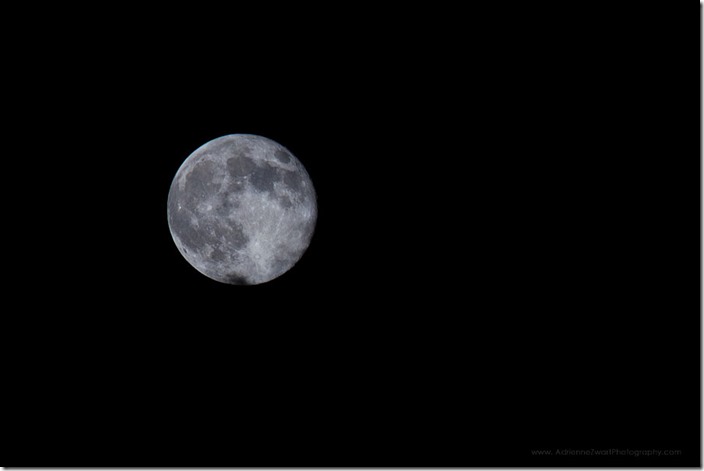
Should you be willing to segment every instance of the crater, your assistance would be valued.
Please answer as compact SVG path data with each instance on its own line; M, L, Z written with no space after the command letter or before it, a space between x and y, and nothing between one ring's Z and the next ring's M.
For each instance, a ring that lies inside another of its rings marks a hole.
M215 213L218 218L225 218L231 216L238 207L239 209L240 205L234 198L226 197L221 199L215 207Z
M229 249L234 249L228 251L232 251L243 248L249 242L249 238L244 232L242 225L238 223L233 223L228 225L227 226L226 243Z
M246 188L246 180L244 179L239 179L235 180L231 180L227 186L227 191L230 193L239 193L245 190Z
M257 167L251 175L249 179L254 188L262 192L266 191L269 192L273 191L274 187L274 183L278 178L277 169L268 165L261 167Z
M206 152L216 156L229 156L235 158L239 158L246 157L251 151L251 147L235 137L231 136L226 136L210 142L210 144L207 149L205 149Z
M173 215L173 212L170 219L170 228L176 235L180 241L185 252L198 252L198 248L203 245L203 240L202 233L194 226L190 222L190 218L186 218Z
M210 255L210 259L211 259L218 262L222 262L226 261L227 257L225 253L223 251L216 247L216 249L215 247Z
M285 259L280 257L276 257L272 264L272 271L276 273L282 273L286 271L289 267L293 265L290 260Z
M284 163L288 163L292 160L291 159L290 153L283 149L280 149L275 152L274 157L280 162Z
M240 152L238 156L227 158L227 168L230 175L234 178L241 178L250 174L258 168L254 162L251 158L245 156Z
M294 193L300 192L304 187L304 180L302 176L299 172L295 171L284 171L283 176L283 182L294 191Z
M213 178L216 169L214 163L210 161L200 161L194 165L190 172L186 175L185 184L185 194L190 195L212 194L217 191L218 187Z
M227 283L235 285L248 285L250 284L247 278L246 277L236 273L232 273L232 274L225 275L224 279Z
M277 196L277 201L278 199L280 205L285 208L287 209L293 207L293 203L289 195L287 194L280 194L278 195Z

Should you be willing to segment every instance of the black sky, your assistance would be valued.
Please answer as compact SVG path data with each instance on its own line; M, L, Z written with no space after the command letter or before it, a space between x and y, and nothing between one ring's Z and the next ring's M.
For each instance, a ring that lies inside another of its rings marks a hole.
M466 21L451 12L400 18L379 12L330 23L289 40L295 30L279 30L281 41L264 42L261 28L230 42L169 23L167 35L148 35L150 21L137 14L137 33L110 34L93 54L83 38L41 47L15 89L32 99L16 113L21 153L46 155L36 164L20 160L24 174L40 180L39 190L14 191L7 214L21 226L42 229L11 234L41 253L18 251L25 274L16 283L25 293L6 335L14 340L10 379L15 413L10 459L20 463L155 463L267 466L656 466L699 465L699 178L694 58L671 52L693 45L679 31L664 38L628 16L592 12L589 20L523 22L522 15L471 16ZM310 248L294 269L268 284L246 287L225 286L200 275L181 257L171 239L166 218L167 189L181 162L202 143L230 132L260 134L283 144L305 164L318 193L319 219ZM676 458L535 457L531 449L681 449Z

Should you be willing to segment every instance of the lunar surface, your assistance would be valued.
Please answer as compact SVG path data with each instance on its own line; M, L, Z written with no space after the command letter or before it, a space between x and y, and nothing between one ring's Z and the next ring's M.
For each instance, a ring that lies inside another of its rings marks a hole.
M316 195L309 175L299 160L281 145L265 137L242 134L221 136L205 144L193 152L180 167L171 185L168 197L168 223L175 244L185 259L201 273L216 281L237 285L249 285L267 282L287 272L303 255L309 245L314 229L317 216Z

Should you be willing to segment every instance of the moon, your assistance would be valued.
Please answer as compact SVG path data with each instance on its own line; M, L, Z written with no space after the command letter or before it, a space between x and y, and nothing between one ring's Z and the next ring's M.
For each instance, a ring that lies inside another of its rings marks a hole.
M317 217L316 193L310 178L302 163L288 150L273 140L261 136L246 134L231 134L209 141L193 152L183 163L175 175L168 194L167 211L169 228L176 246L183 257L199 272L216 281L234 285L256 285L275 279L291 269L300 259L310 244Z

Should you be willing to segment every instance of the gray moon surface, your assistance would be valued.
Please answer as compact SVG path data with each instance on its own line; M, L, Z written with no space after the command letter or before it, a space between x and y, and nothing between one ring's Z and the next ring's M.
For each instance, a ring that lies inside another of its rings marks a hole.
M306 169L293 154L277 142L261 136L242 134L233 134L220 137L206 143L192 153L181 165L171 185L167 201L168 224L173 239L182 256L199 272L216 281L236 285L250 285L264 283L278 277L293 267L300 259L308 247L313 234L317 217L316 193Z

